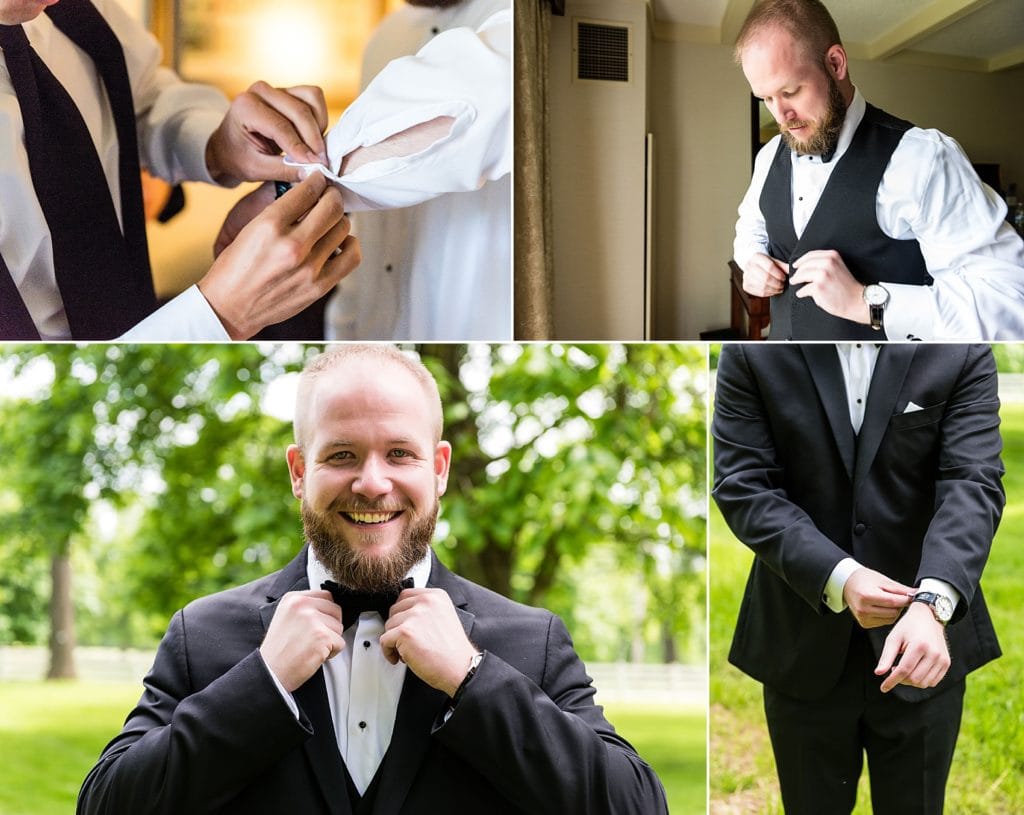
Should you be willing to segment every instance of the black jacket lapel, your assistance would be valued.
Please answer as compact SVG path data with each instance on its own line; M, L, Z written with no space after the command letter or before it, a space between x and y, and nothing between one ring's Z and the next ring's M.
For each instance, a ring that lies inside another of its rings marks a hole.
M399 702L391 743L382 765L379 791L373 810L374 815L398 815L429 748L434 724L445 714L448 698L445 693L430 687L408 669ZM471 635L475 615L466 610L467 601L455 576L437 560L432 552L432 567L427 587L444 589L450 596L467 635Z
M830 344L800 345L806 360L816 389L825 411L842 460L848 476L852 479L854 474L855 438L850 418L849 405L845 382L835 346Z
M318 670L310 679L295 691L293 695L301 713L307 717L314 734L302 745L332 815L351 815L351 807L344 776L343 763L337 744L333 722L327 697L323 670ZM269 625L281 596L290 591L309 590L306 568L307 562L307 547L303 547L299 554L281 571L267 595L268 603L259 609L265 630Z
M873 374L866 405L864 419L858 439L856 469L854 480L855 487L867 475L893 414L894 408L916 350L915 346L904 344L900 345L884 345L880 350Z

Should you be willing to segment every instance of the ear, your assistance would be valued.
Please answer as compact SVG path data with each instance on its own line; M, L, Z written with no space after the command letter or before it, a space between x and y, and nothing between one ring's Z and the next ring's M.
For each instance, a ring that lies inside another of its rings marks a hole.
M848 74L848 62L847 55L843 47L839 44L835 44L830 47L826 53L826 63L836 81L841 82L847 78Z
M434 470L437 481L437 493L439 497L445 493L450 469L452 447L449 442L441 440L436 446L434 456Z
M297 445L293 444L287 447L286 456L291 479L293 495L300 500L302 499L303 480L305 469L304 457L300 448Z

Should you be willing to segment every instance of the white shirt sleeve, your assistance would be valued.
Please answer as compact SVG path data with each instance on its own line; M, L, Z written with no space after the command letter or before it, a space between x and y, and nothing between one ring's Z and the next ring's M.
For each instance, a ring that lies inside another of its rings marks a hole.
M328 154L332 169L338 168L343 157L357 148L375 145L395 134L440 117L450 117L454 120L447 134L410 155L389 157L372 161L339 178L348 211L395 208L423 202L444 193L474 190L509 173L512 161L511 100L511 10L503 10L489 17L477 31L464 26L440 33L416 54L391 61L372 81L326 136Z
M918 591L927 592L932 592L943 595L950 598L954 611L960 600L959 592L952 585L945 581L937 578L922 578Z
M892 340L921 339L927 340L966 339L1002 340L1024 338L1024 243L1005 220L1006 205L993 190L981 183L957 141L937 131L914 129L908 132L898 146L880 185L877 206L880 226L886 234L898 239L917 238L933 284L929 287L885 284L891 295L885 314L886 335Z
M843 595L845 584L849 578L862 565L854 559L847 557L840 561L833 570L827 581L822 600L829 609L836 613L840 613L848 608Z
M764 216L760 208L760 196L777 149L780 136L776 136L758 152L750 185L738 209L739 218L737 222L733 253L733 258L742 270L750 258L757 254L767 254L769 243Z
M122 335L117 339L128 342L178 342L231 341L230 337L213 310L197 286L193 285L177 296Z
M155 175L175 184L185 180L213 182L206 166L205 151L208 140L224 118L229 106L227 98L217 89L210 86L184 82L171 70L160 65L162 53L158 41L114 0L94 0L97 6L122 44L135 104L141 165Z

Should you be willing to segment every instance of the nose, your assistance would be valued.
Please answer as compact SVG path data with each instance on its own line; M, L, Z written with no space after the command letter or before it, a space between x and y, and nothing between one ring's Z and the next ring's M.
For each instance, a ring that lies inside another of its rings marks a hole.
M392 488L392 483L386 472L386 463L376 456L369 456L364 460L354 481L351 488L353 493L357 494L369 499L374 499L389 493Z

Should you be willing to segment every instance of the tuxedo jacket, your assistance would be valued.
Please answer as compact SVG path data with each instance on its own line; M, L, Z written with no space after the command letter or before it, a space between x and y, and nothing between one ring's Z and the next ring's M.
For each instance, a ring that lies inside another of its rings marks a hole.
M946 580L962 598L947 629L952 665L937 687L925 690L900 685L892 692L910 702L930 697L1001 654L979 583L1004 504L996 372L991 350L985 346L904 344L880 348L859 434L853 432L843 375L834 345L726 346L721 354L712 427L715 469L713 495L732 531L755 555L740 607L729 660L753 678L799 699L821 699L840 679L855 621L848 609L837 615L824 604L823 593L829 574L845 556L907 585L917 586L925 576ZM892 626L867 631L877 657Z
M451 701L407 670L390 747L380 768L373 815L460 813L667 813L659 780L628 743L617 735L593 701L594 690L562 622L550 612L522 606L453 574L434 558L428 585L448 592L467 634L486 655L449 719L443 719ZM348 815L352 812L321 670L294 693L301 717L292 715L257 650L284 592L308 589L305 547L286 568L247 585L197 600L175 615L162 641L139 702L86 779L78 799L79 814L202 813L288 813Z

